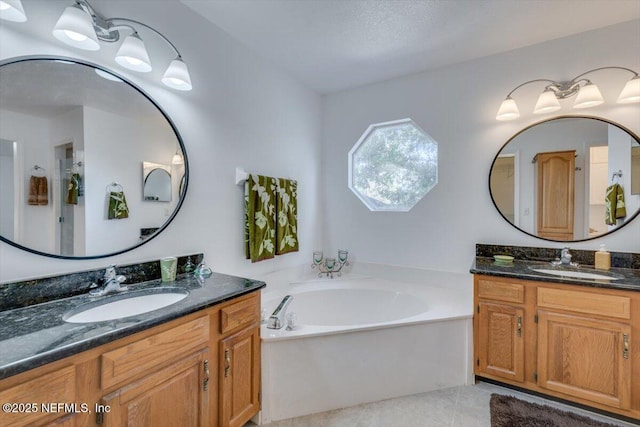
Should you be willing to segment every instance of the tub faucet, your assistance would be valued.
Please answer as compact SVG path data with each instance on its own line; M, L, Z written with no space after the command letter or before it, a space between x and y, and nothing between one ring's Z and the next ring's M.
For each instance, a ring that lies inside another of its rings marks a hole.
M286 311L293 298L291 295L286 295L275 310L270 317L267 323L267 328L272 329L281 329L285 323L285 319Z
M126 280L125 276L116 274L116 268L114 264L106 268L103 278L104 286L101 288L91 290L89 294L93 296L101 296L126 291L129 287L119 285Z

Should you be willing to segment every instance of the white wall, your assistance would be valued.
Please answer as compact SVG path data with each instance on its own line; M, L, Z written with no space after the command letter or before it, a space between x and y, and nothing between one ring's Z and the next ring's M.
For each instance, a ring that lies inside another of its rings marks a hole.
M0 139L0 199L3 203L0 203L0 234L7 236L13 240L15 232L14 211L14 202L15 198L14 181L15 174L14 167L14 142L6 139Z
M111 263L122 264L203 251L209 265L216 271L252 277L268 272L307 263L313 248L321 246L320 170L321 98L246 48L178 2L159 2L154 8L142 0L122 2L96 1L91 4L107 16L124 16L144 22L163 32L180 50L190 69L194 90L186 94L166 88L159 82L165 66L172 58L172 54L162 41L151 36L145 40L156 67L151 73L142 75L126 72L112 60L117 47L107 46L97 53L68 49L51 37L51 30L66 5L60 2L34 1L23 2L29 20L23 24L0 21L0 60L18 56L50 54L81 58L112 69L133 81L154 98L174 122L184 141L190 166L190 179L186 198L180 213L164 232L140 248L117 256L94 260L60 260L33 255L0 242L0 282L102 267ZM243 257L243 207L242 188L234 183L235 166L241 166L251 172L275 176L292 177L299 181L298 191L300 252L277 257L273 260L252 264Z
M503 144L519 130L549 116L534 116L531 112L541 87L530 85L513 94L521 110L521 119L509 122L497 122L495 117L498 107L508 92L520 83L537 78L568 79L596 67L615 65L640 70L640 21L635 21L439 69L395 79L327 96L325 100L323 132L323 199L325 210L325 249L349 248L353 257L362 261L453 271L468 271L474 252L475 242L550 247L564 245L530 237L512 227L501 217L492 204L488 187L488 176L492 160ZM347 187L347 153L370 124L410 117L439 143L439 184L408 213L370 212ZM569 108L574 99L563 101L564 108L556 113L599 115L621 124L636 133L640 133L640 117L638 104L620 105L613 102L631 74L609 69L590 76L599 86L607 102L599 107L580 111ZM595 249L604 242L611 251L640 251L640 218L616 233L593 241L570 244L575 249Z
M42 150L42 141L49 141L49 120L35 117L29 115L0 110L0 138L6 139L17 142L17 162L19 169L18 174L20 181L18 190L21 194L19 206L15 214L24 220L19 221L17 233L21 240L31 247L43 251L53 250L54 232L52 193L54 172L53 150ZM46 170L46 176L48 180L49 200L48 205L27 205L30 176L34 173L32 169L36 164ZM0 275L2 269L3 257L0 251ZM30 227L26 224L38 224L38 227Z
M134 120L115 114L84 106L85 127L85 194L87 239L86 244L87 254L101 254L113 252L126 247L131 247L139 242L140 228L160 227L166 222L169 213L173 212L177 203L177 186L173 192L172 202L151 202L143 200L143 181L142 162L147 161L169 165L176 148L173 131L166 122L161 126L153 126L145 120ZM129 209L129 217L121 220L107 220L107 186L116 181L123 189Z

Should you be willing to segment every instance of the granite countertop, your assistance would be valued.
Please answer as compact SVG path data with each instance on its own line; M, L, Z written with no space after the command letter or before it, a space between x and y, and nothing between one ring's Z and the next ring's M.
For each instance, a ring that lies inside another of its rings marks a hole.
M609 272L616 276L616 280L610 279L588 279L559 276L537 272L528 267L545 268L543 269L562 271L562 269L587 273L603 274L607 274L607 271L596 270L591 266L580 266L576 268L558 267L554 267L548 262L521 260L516 259L511 263L496 263L492 257L485 257L477 256L474 260L470 272L476 274L480 274L515 278L527 280L570 284L575 285L614 289L640 291L640 270L628 268L614 268L613 266Z
M201 281L190 274L179 276L175 282L163 283L158 279L128 286L131 291L166 286L183 288L189 291L189 295L181 301L167 307L139 315L113 320L80 324L66 322L61 318L65 312L87 302L111 298L108 296L95 298L85 294L21 308L0 312L0 379L58 360L133 334L265 287L265 282L215 273L210 277Z

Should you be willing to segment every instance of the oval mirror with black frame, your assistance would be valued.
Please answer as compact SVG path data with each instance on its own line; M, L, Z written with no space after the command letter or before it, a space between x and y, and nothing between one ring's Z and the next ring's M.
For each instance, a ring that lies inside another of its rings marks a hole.
M67 259L101 258L129 251L147 242L164 230L177 214L185 197L188 178L188 164L183 143L174 123L151 98L130 82L110 71L89 63L68 58L31 57L6 60L0 63L0 185L0 240L24 250L42 255ZM170 198L166 203L145 203L140 165L146 161L169 165L171 177L185 177L171 180ZM177 147L184 160L182 164L171 164ZM141 230L158 228L156 232L143 240Z
M638 136L621 125L601 118L584 116L561 116L533 124L517 133L503 145L492 163L489 179L489 188L493 203L504 219L519 230L532 236L551 241L581 241L593 239L616 231L634 219L640 212L640 194L634 194L632 183L638 179L640 157L634 154L640 144Z

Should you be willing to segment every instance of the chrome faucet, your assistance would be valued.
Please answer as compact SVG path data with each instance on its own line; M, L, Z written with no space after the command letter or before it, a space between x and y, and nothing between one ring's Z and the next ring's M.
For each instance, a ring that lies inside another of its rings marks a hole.
M283 299L268 320L267 324L267 328L272 329L281 329L285 323L285 319L286 311L293 298L291 295L286 295Z
M110 265L112 266L107 267L103 276L104 286L98 289L94 289L89 292L90 295L95 296L101 296L126 291L129 287L119 285L127 280L125 276L116 274L116 269L115 265Z
M556 266L560 265L565 266L571 266L576 267L579 265L576 263L571 261L572 257L570 253L570 247L566 247L561 250L560 259L556 259L556 260L551 262L552 264Z

